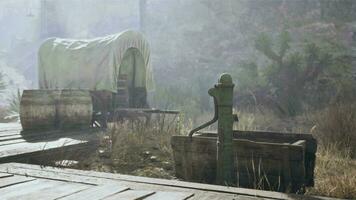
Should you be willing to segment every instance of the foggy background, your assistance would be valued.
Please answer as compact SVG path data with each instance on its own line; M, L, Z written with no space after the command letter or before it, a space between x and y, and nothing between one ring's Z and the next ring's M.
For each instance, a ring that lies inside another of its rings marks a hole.
M249 86L255 81L253 77L245 79L239 75L243 74L246 78L243 65L252 61L262 69L270 63L269 59L258 51L255 44L259 34L264 33L276 40L281 32L287 30L292 38L288 45L295 51L302 50L307 40L330 46L333 53L346 55L349 67L347 73L353 80L355 69L354 61L356 53L355 42L355 32L356 28L355 17L356 4L351 0L339 1L331 0L327 1L313 0L288 1L282 0L226 0L222 1L206 0L179 0L175 1L157 0L33 0L0 0L0 69L5 75L8 87L1 100L2 104L6 103L6 95L18 89L31 88L37 88L37 53L39 45L46 39L50 37L79 38L92 38L120 32L127 29L139 30L144 33L151 47L151 58L156 88L150 102L153 107L174 108L188 110L194 113L202 113L212 110L211 100L207 93L208 88L212 87L220 73L227 72L232 74L237 85L237 95L245 93L238 86ZM255 96L259 91L254 91Z
M0 122L19 122L19 109L22 89L37 89L37 55L39 46L48 38L54 37L87 39L114 34L130 29L142 32L150 45L150 58L156 90L148 92L150 108L180 110L180 115L153 114L149 123L128 117L128 121L111 123L105 134L100 134L112 157L85 154L86 161L77 168L160 178L175 179L171 145L171 135L186 135L194 128L213 117L213 103L208 91L217 81L220 74L226 72L231 74L235 83L233 111L240 118L232 129L246 131L268 131L286 133L309 133L318 141L315 168L315 187L307 190L306 194L356 200L356 4L356 0L0 0ZM216 129L216 123L206 129Z

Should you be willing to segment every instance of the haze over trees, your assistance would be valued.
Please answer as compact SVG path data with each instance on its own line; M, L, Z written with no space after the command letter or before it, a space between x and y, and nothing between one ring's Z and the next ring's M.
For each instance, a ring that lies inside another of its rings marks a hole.
M130 28L144 33L150 45L152 65L156 89L148 94L151 107L182 110L183 115L180 119L183 131L212 117L213 103L207 92L213 85L221 73L226 72L232 75L235 83L234 104L241 119L235 128L252 130L259 129L274 131L312 132L319 140L321 154L318 167L318 181L331 182L324 187L317 187L313 194L326 194L346 198L355 198L356 178L352 168L351 160L356 156L356 17L356 0L222 0L180 0L174 1L156 0L1 0L0 8L0 121L7 115L14 115L18 110L19 91L28 88L37 88L37 52L40 44L49 37L80 38L92 38L120 32ZM338 174L333 172L341 166L346 169ZM343 159L335 164L334 157ZM334 163L333 168L326 168L330 163ZM165 139L168 146L169 139Z

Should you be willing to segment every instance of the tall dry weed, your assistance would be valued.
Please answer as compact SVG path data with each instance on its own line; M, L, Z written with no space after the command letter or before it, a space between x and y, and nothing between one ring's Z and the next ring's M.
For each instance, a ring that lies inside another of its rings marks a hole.
M356 156L356 104L346 104L336 103L323 110L316 114L315 121L316 126L315 130L313 134L317 137L319 144L326 147L332 145L340 151L342 151L347 154L353 158Z
M181 119L176 117L168 117L162 115L148 123L141 121L129 121L114 123L109 125L108 131L111 142L111 166L114 172L127 173L137 175L163 178L167 178L171 175L164 169L167 169L173 173L172 149L170 144L171 136L181 134L185 128L180 122Z
M349 154L342 150L341 151L339 146L330 144L332 145L322 146L318 149L316 165L315 172L315 186L308 189L307 194L314 195L325 196L348 199L356 199L356 160L351 159Z

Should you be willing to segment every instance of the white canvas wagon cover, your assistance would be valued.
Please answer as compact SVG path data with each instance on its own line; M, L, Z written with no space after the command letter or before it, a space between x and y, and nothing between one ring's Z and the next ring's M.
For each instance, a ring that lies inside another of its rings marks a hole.
M152 74L150 66L150 52L148 43L141 33L129 30L121 33L104 37L87 40L81 40L54 38L46 40L41 46L39 50L39 87L42 89L80 89L117 91L117 81L120 71L120 66L126 65L136 65L134 70L125 70L129 73L134 73L138 74L135 79L134 87L145 87L152 90L153 84ZM139 53L142 61L134 61L133 63L127 58L123 63L125 52L133 49Z

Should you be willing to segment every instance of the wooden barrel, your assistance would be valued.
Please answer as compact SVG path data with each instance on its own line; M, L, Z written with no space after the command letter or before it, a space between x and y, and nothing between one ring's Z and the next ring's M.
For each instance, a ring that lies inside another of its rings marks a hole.
M92 121L93 108L92 99L89 90L62 90L59 101L58 106L58 111L59 127L63 129L80 128L89 128Z
M60 90L24 90L22 96L20 103L20 119L23 130L46 129L52 129L56 128L57 124L56 113L56 103L59 99L60 95Z

